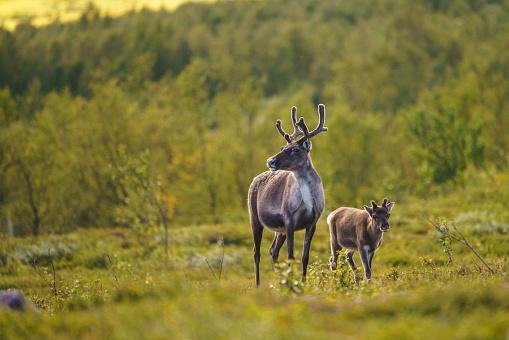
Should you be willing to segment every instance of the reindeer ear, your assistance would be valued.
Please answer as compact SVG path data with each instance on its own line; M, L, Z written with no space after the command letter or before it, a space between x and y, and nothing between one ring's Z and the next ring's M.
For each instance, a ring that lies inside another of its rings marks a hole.
M371 217L373 214L373 210L372 208L365 205L363 207L365 211L367 211Z
M387 209L389 213L390 213L393 208L395 204L395 202L389 202L386 206Z
M307 151L310 151L312 148L312 144L310 140L308 139L304 139L301 144Z
M377 205L375 201L373 200L371 200L371 203L373 211L377 208Z

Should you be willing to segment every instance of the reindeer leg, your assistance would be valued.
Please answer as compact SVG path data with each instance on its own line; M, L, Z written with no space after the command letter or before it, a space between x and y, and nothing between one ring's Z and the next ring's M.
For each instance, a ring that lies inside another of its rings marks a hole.
M342 248L339 244L331 242L331 257L329 261L330 266L330 270L332 271L336 270L337 266L337 259L338 261L339 251L343 250L342 249Z
M284 225L286 225L286 228L287 244L288 252L288 260L294 260L294 228L293 223L289 223Z
M375 252L376 251L371 251L373 252L369 252L369 267L372 268L372 262Z
M356 271L356 267L355 263L353 259L354 250L349 249L346 253L346 258L349 265L354 272Z
M255 277L256 287L259 287L260 281L259 269L260 255L260 249L263 232L263 227L260 222L256 219L252 219L252 228L254 243L254 263Z
M286 239L286 235L282 233L277 233L277 234L274 241L275 242L274 247L271 253L272 258L272 262L275 263L278 261L279 254L280 250L284 243Z
M271 256L272 260L272 266L274 270L274 266L275 262L273 256L274 249L277 241L278 235L278 234L279 233L275 232L274 238L269 250L269 255Z
M353 272L355 281L358 282L359 282L360 279L357 273L357 269L355 263L353 259L353 256L355 251L350 249L346 251L346 258L348 263L350 267Z
M272 243L270 247L269 254L270 255L272 256L276 242L278 235L278 234L279 233L275 232L274 238Z
M306 279L307 269L309 259L310 245L316 229L316 224L314 224L307 228L306 229L306 230L303 249L302 262L302 272L303 270L302 277L304 283Z
M353 259L354 251L355 250L348 249L346 253L346 258L348 263L350 267L354 273L355 275L356 271L356 265Z
M361 256L361 260L364 268L366 280L369 282L371 278L371 270L369 258L369 246L365 245L360 245L359 250Z

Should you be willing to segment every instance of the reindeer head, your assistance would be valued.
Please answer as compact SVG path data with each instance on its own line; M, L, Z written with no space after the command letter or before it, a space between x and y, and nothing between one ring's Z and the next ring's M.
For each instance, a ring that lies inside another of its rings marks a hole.
M325 115L325 106L321 103L318 107L319 121L318 126L312 131L310 133L302 116L298 121L296 120L297 109L294 105L291 110L291 114L293 129L294 129L292 135L287 134L283 129L281 124L281 120L278 119L276 123L276 127L280 134L284 137L287 142L287 144L281 148L281 151L267 160L267 166L271 171L282 170L287 170L292 171L304 167L309 161L309 153L311 149L311 138L322 132L327 131L327 127L324 127Z
M395 202L388 202L388 198L384 198L381 206L377 206L376 202L372 200L371 203L372 207L364 206L364 210L365 210L369 213L376 228L380 229L382 232L386 232L390 229L389 220L390 215L391 211L395 204Z

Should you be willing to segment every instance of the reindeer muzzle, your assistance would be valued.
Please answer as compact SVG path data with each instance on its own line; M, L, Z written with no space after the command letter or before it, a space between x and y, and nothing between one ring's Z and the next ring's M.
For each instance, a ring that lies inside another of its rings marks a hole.
M275 159L271 158L270 158L268 159L267 160L267 167L272 171L277 171L278 169L277 163Z

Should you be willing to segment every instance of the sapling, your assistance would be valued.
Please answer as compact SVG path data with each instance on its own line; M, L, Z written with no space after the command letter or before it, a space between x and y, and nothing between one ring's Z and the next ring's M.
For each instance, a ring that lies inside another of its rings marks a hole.
M471 244L464 235L457 227L453 222L452 226L453 230L448 227L447 223L439 223L429 220L429 223L441 234L451 240L453 240L469 248L488 270L492 274L496 273L495 272Z

